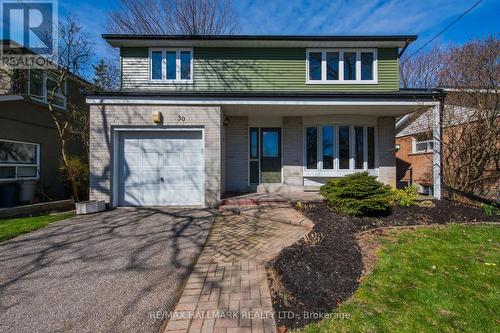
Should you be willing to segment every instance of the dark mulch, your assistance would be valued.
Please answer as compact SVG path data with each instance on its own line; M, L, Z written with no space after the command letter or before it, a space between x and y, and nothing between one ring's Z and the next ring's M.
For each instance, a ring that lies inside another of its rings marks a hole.
M302 213L316 224L312 232L321 233L326 237L319 245L304 245L299 242L282 250L278 257L269 264L268 269L274 309L278 315L277 320L278 326L284 326L290 328L297 328L319 319L307 318L304 313L330 313L342 302L349 298L358 287L363 268L362 256L355 237L357 232L383 226L395 226L435 224L446 224L452 222L468 222L487 221L500 222L498 217L486 217L481 209L475 208L445 200L434 202L437 207L394 207L390 215L382 217L350 217L341 215L331 211L325 203L318 203Z

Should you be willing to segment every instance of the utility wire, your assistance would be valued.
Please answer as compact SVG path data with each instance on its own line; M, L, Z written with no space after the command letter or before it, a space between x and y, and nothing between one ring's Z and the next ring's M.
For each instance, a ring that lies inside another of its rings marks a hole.
M442 30L426 43L417 50L414 52L403 61L403 63L419 52L434 40L440 35L443 33L456 23L472 10L478 5L482 2L482 0L478 0L473 6L463 13L457 18L452 22L449 24Z

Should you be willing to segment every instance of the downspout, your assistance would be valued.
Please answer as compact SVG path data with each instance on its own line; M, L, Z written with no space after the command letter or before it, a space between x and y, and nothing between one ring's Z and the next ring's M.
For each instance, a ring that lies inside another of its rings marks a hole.
M411 42L408 38L405 42L405 45L401 50L398 55L398 58L402 58L401 57L409 45L410 45Z
M440 175L441 175L440 179L441 197L444 195L442 195L443 189L443 182L442 178L443 172L443 165L442 161L443 153L442 155L443 149L443 144L442 146L443 138L443 115L444 111L445 93L443 89L439 89L442 94L439 99L440 103L439 108L440 106L439 119L439 126L440 128L439 133L440 147L439 145L440 153Z

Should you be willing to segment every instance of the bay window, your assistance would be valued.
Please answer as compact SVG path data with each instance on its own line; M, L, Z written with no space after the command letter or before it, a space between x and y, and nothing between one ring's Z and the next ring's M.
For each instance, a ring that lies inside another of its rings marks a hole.
M310 169L317 169L318 158L317 155L317 150L318 134L317 127L308 127L306 131L306 138L307 164L307 168Z
M323 146L322 150L323 162L323 169L334 169L334 130L333 126L324 126L322 129L322 142Z
M354 157L355 163L355 169L364 169L364 127L360 126L356 126L354 127L355 137L355 148L354 153L355 153Z
M0 139L0 181L23 179L37 179L39 174L39 144L14 141Z
M374 170L376 167L375 156L376 142L375 127L371 126L357 125L326 125L321 125L307 126L305 130L305 174L317 176L331 176L342 175L360 170Z
M192 83L192 77L193 68L192 53L192 49L150 49L150 80L152 81L167 82Z
M368 169L374 169L375 167L375 129L372 127L367 127L367 149Z
M352 83L363 84L377 84L377 49L308 49L306 52L306 69L307 73L306 78L306 83L311 84L348 84Z
M349 169L350 167L349 163L350 157L350 126L340 126L339 129L339 169Z

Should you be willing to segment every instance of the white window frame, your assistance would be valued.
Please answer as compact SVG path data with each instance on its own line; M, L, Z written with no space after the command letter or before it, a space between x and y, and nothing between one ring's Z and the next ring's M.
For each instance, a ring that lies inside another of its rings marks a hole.
M47 70L42 70L42 91L43 95L41 99L31 94L31 68L28 71L28 94L30 98L41 103L48 104L48 98L49 94L47 88L47 82L49 75ZM64 91L63 90L63 94L56 94L55 96L63 100L63 105L57 104L54 101L53 106L66 111L67 105L67 81L66 79L62 87Z
M36 163L0 163L0 167L15 167L15 174L14 178L0 178L0 182L10 182L20 180L38 180L40 177L40 144L29 142L10 140L4 139L0 139L0 141L5 142L17 143L22 144L27 144L36 146ZM36 177L18 177L18 167L36 167Z
M149 48L149 81L153 83L188 83L192 84L194 75L193 56L193 48ZM152 67L152 52L162 52L162 79L153 79L152 74L153 74ZM176 79L167 79L166 77L167 69L166 52L176 52ZM190 52L190 79L181 79L181 52Z
M372 175L377 175L378 171L378 143L377 134L378 130L376 126L372 125L367 125L357 124L353 125L349 124L334 124L327 123L323 124L311 124L305 125L303 130L304 136L303 167L303 173L304 177L339 177L348 175L357 172L361 172L365 171ZM334 169L323 169L323 148L322 127L329 126L333 127L334 141ZM349 147L350 154L349 157L349 169L340 169L339 166L340 159L339 152L339 127L346 126L350 128ZM317 154L317 169L307 169L307 131L306 129L310 127L316 127L318 135ZM355 169L355 141L354 128L357 127L363 127L363 169ZM374 144L375 164L373 169L368 169L368 127L374 128Z
M308 48L306 51L306 84L378 84L378 52L376 48L369 48L365 49L355 48L346 48L342 49L336 48ZM339 80L327 80L327 72L326 53L335 52L339 53ZM356 52L356 80L344 80L344 52ZM321 53L322 57L321 66L321 80L313 80L309 79L309 53ZM361 53L373 53L373 80L361 80Z
M412 138L412 151L414 154L433 153L433 148L429 148L429 144L431 143L434 144L434 140L424 140L420 141L415 138ZM424 143L426 144L426 149L424 150L418 150L417 147L418 144L421 144Z

